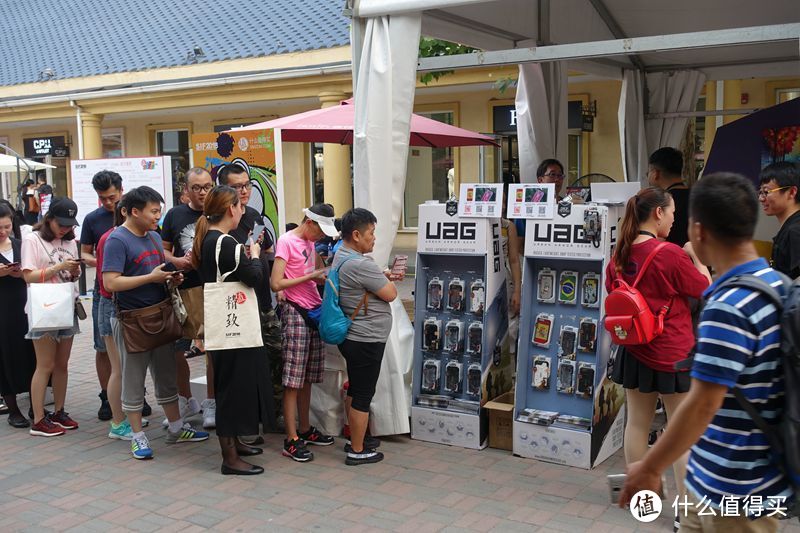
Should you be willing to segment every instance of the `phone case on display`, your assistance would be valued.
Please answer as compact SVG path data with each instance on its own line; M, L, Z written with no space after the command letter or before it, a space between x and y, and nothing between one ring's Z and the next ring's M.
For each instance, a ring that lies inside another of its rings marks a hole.
M464 307L464 282L458 278L453 278L448 285L448 292L447 309L454 311L463 311Z
M577 301L577 294L578 272L566 270L561 272L559 279L559 292L558 301L563 304L574 305Z
M428 392L437 392L439 387L440 361L433 359L426 359L423 363L421 385L421 390Z
M581 352L594 352L596 347L597 325L597 320L590 318L582 318L580 321L578 339L578 347Z
M538 276L537 291L537 298L540 303L554 303L556 298L555 291L555 284L556 272L548 268L542 268L539 272Z
M577 395L583 398L590 399L592 398L594 389L595 371L595 364L591 363L582 362L577 365L577 383L576 387Z
M391 275L397 276L405 273L407 269L408 255L396 255L393 263L391 269Z
M573 394L575 390L575 369L576 365L575 361L567 359L560 359L558 364L557 379L557 391L560 393L569 394Z
M540 390L548 390L550 387L551 363L551 358L545 355L538 355L533 357L532 370L532 388Z
M430 317L425 320L423 327L423 349L430 351L437 351L441 349L441 321L433 317Z
M459 361L450 360L445 367L445 380L444 391L452 393L459 393L461 388L462 370L463 366Z
M536 318L532 340L532 344L545 348L549 348L554 317L554 314L540 313Z
M574 360L576 357L576 347L578 330L573 326L564 325L561 328L559 336L559 356L566 359L570 359Z
M469 326L467 336L468 337L467 344L467 353L478 354L482 353L482 345L483 325L479 322L472 322Z
M434 277L428 282L427 299L427 308L433 310L440 310L442 306L443 285L441 281L438 277Z
M444 350L454 353L459 353L463 351L463 329L464 327L462 322L458 320L449 320L445 327L445 343Z
M482 280L478 279L471 284L470 289L470 311L475 314L482 315L484 311L485 303L485 287Z
M481 386L482 374L480 365L476 363L473 363L468 366L467 373L467 392L472 396L479 396L481 392Z
M588 272L583 275L581 285L581 304L585 307L599 307L600 285L600 276L596 273L592 272Z

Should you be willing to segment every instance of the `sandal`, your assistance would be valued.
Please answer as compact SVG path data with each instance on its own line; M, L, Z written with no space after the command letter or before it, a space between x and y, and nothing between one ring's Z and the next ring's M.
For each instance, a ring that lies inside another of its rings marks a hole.
M202 351L196 346L190 346L192 347L188 350L184 352L185 358L188 359L200 356L205 355L206 351Z

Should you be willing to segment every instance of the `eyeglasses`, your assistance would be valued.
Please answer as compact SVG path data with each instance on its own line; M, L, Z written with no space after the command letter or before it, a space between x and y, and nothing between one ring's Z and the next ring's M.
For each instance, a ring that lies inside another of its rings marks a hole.
M213 185L211 184L200 186L202 185L193 185L191 186L191 190L196 193L202 191L206 192L210 191L213 187Z
M253 185L249 182L246 183L237 185L232 185L230 186L238 192L241 192L247 190L249 190L252 186Z
M792 187L790 186L781 186L783 187L779 187L767 190L768 189L760 189L758 193L758 197L760 198L764 197L764 198L777 191L778 191Z
M555 173L551 172L549 173L545 173L544 176L551 177L556 179L560 179L564 178L564 174L562 173Z

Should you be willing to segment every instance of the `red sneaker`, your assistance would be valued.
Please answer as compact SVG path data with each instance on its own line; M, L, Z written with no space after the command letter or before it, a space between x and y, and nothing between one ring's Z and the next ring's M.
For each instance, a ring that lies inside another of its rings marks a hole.
M50 437L63 435L66 432L61 427L54 424L48 417L44 417L37 423L33 423L29 431L30 434L36 436Z
M49 417L50 421L54 424L66 430L73 430L79 427L78 423L69 417L67 413L62 409L54 413Z

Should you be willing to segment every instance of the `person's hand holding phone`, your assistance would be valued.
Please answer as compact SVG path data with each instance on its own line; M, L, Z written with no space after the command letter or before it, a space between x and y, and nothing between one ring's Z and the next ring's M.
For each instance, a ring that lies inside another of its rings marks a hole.
M253 242L248 246L249 256L251 258L259 258L261 253L261 247L259 243L257 242Z
M15 271L15 264L16 266L16 271L19 272L19 263L12 263L10 264L0 264L0 277L13 276L13 272Z
M166 264L160 264L151 271L149 275L152 283L166 283L167 281L172 279L176 272L168 271L164 270Z
M324 269L319 269L314 271L311 275L310 279L313 280L319 284L324 283L327 277L327 269L323 268Z

